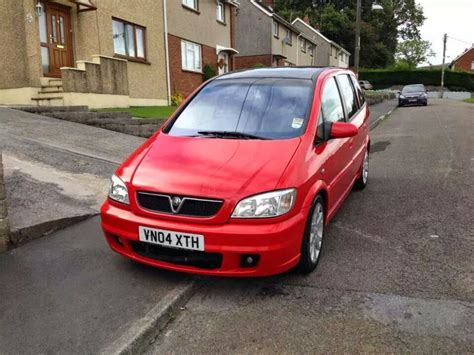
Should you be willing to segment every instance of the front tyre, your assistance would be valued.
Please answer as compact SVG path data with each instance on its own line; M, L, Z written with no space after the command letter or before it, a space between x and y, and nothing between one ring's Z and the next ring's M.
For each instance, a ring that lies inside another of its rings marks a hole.
M307 274L313 271L318 264L320 258L324 232L324 216L325 206L323 198L319 194L315 200L312 208L309 213L301 248L301 255L299 263L296 267L296 271L302 274Z
M369 166L369 154L368 150L367 150L364 156L364 158L361 172L359 177L356 181L354 186L355 188L360 190L364 189L367 185L368 184Z

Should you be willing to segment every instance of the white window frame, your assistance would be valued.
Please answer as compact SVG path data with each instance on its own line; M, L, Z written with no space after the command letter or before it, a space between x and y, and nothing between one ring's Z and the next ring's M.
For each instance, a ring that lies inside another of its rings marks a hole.
M199 73L202 73L202 49L201 45L196 43L183 40L181 40L181 49L182 69L187 71L191 71ZM192 60L189 60L188 54L192 54Z
M200 0L182 0L182 5L186 6L187 7L195 10L198 11L198 1Z
M472 61L471 64L471 70L474 70L474 61Z
M217 21L222 23L226 23L225 14L225 5L223 2L219 1L217 1L216 8L216 19Z
M306 41L305 39L301 37L300 39L301 43L300 41L300 46L301 52L306 53L307 51L307 46Z
M273 36L277 38L279 38L279 23L273 20Z

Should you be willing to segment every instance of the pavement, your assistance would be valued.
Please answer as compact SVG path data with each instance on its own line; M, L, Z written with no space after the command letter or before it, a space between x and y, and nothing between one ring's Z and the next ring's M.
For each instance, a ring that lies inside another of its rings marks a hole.
M371 168L368 187L364 191L352 193L328 228L321 261L316 271L305 277L290 273L270 278L251 280L204 278L198 280L198 290L148 350L149 354L176 353L391 353L474 353L474 226L471 219L474 206L474 150L473 131L474 105L446 100L432 100L428 107L410 107L397 109L372 132Z
M398 104L398 99L390 99L392 100L387 100L369 107L370 115L371 113L370 120L370 125L372 128L374 127L389 115L391 114Z
M117 167L144 139L88 126L24 112L0 107L0 150L3 155L10 220L16 244L24 242L97 213L100 205L105 198L109 184L109 178Z

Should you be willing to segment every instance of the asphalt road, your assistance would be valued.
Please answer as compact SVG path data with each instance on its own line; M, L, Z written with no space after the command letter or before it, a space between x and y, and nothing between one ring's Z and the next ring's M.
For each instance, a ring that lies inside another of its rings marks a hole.
M474 105L446 100L432 100L428 107L399 108L372 132L372 148L369 186L363 192L353 192L327 230L322 259L316 272L306 277L289 273L277 277L254 280L207 278L198 279L200 289L149 349L149 353L327 353L352 352L474 353L474 226L472 216L474 208Z

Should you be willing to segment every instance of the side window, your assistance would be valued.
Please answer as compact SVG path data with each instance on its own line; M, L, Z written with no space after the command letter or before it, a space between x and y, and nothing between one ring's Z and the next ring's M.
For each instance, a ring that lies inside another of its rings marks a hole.
M353 87L353 86L348 74L338 75L337 80L339 84L339 87L341 91L345 109L349 120L353 117L353 115L357 112L359 108L358 103Z
M358 98L360 108L361 107L362 107L365 102L365 97L361 88L355 77L351 75L351 77L350 75L353 84L356 91L356 94Z
M334 78L330 78L326 83L323 90L322 99L322 111L325 122L331 122L344 121L344 113L342 105L341 99L337 85Z

